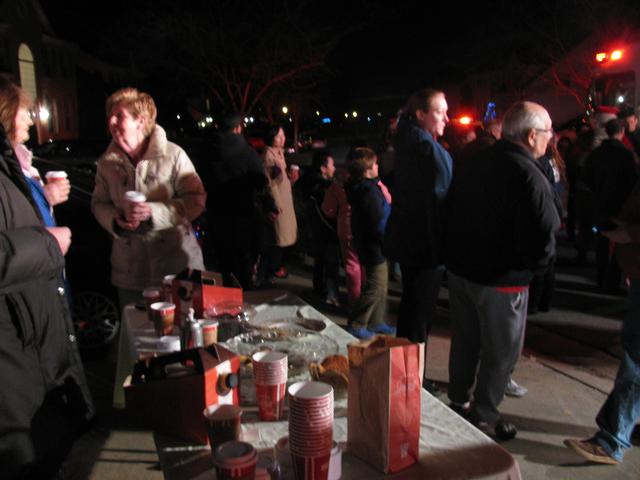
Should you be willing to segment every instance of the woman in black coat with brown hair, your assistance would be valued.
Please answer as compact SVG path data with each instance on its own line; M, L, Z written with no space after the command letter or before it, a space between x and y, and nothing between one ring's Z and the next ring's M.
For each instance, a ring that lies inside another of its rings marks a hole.
M10 132L24 128L19 119L25 115L24 106L10 104L11 96L4 95L8 88L18 88L3 82L0 86L0 204L0 466L2 479L46 479L55 475L70 449L73 441L95 412L84 374L65 297L62 273L65 265L64 256L71 242L71 233L67 227L43 227L42 219L4 128ZM7 109L15 113L8 116Z

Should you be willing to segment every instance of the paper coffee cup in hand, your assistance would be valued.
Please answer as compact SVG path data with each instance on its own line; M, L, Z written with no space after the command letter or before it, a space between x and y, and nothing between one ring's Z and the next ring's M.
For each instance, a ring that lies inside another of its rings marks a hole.
M137 191L132 191L134 190L125 192L124 197L127 202L134 203L142 203L146 201L146 196L144 193Z
M125 200L124 205L124 215L127 220L130 220L132 212L133 206L137 204L144 203L146 200L146 195L141 192L132 190L125 192L124 197Z
M64 171L50 171L45 174L45 178L47 182L66 180L68 177L67 173Z

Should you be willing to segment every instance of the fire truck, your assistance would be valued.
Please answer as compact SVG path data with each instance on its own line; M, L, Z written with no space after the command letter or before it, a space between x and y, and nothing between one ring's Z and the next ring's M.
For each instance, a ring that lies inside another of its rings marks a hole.
M587 114L591 114L598 106L620 107L623 105L635 107L640 103L640 41L622 43L614 43L609 48L598 51L595 55L595 68L587 100Z

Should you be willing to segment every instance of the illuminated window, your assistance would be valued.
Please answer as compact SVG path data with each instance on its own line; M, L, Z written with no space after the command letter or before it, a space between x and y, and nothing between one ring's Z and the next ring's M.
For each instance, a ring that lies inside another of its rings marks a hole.
M33 55L29 47L25 44L20 44L18 51L19 68L20 78L20 84L22 88L34 102L37 98L37 93L35 71Z

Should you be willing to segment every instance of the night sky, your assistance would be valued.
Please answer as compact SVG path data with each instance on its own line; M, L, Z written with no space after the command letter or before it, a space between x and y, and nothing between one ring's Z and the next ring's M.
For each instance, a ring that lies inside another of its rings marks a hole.
M354 24L361 24L356 32L346 36L330 57L329 66L342 78L361 86L381 87L402 77L414 77L416 83L446 81L467 70L480 67L477 55L484 48L489 48L500 57L509 49L516 47L517 36L513 27L506 19L527 14L522 23L531 23L535 16L525 5L539 2L524 0L520 2L497 1L489 9L486 4L465 7L453 2L432 3L421 1L363 1L368 8L366 12L348 12ZM41 3L56 33L61 37L78 43L84 51L95 52L104 47L105 33L110 30L111 24L127 16L127 7L144 8L154 2L117 0L88 2L77 0L43 0ZM517 43L526 44L525 38ZM183 2L187 10L189 2Z
M440 87L463 79L471 73L500 67L515 56L524 64L534 64L546 61L549 48L561 43L564 48L584 37L594 25L598 28L606 23L603 14L613 17L631 13L628 1L521 0L517 2L501 0L464 6L461 2L389 1L360 0L357 10L341 10L325 0L328 9L336 9L329 14L347 15L358 28L342 40L328 58L328 67L332 74L327 88L336 99L346 102L356 98L394 95L405 96L415 89L427 86ZM162 8L162 1L113 1L43 0L42 5L56 33L61 37L78 43L83 50L116 62L117 58L108 58L109 35L115 25L129 14L128 8ZM187 9L190 2L183 2Z

